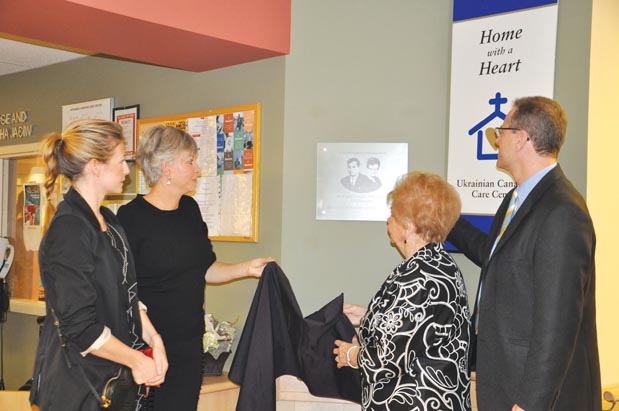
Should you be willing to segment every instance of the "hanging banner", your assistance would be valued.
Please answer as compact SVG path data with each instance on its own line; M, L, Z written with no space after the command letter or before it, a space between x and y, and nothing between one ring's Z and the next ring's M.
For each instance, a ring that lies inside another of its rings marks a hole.
M499 2L483 0L454 0L454 19L452 35L452 58L448 166L448 181L456 187L462 199L462 213L486 217L472 219L476 225L486 228L504 196L514 185L510 175L496 168L497 152L492 141L486 138L486 129L501 126L515 99L519 97L538 95L552 98L553 94L558 0L503 0Z

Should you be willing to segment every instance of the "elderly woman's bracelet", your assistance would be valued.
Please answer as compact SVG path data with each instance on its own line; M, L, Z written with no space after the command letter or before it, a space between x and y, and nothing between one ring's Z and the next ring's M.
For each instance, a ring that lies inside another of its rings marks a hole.
M347 350L346 355L346 362L348 366L354 369L358 369L359 368L358 366L354 366L352 365L350 356L351 352L354 348L360 348L359 346L355 345L353 345Z

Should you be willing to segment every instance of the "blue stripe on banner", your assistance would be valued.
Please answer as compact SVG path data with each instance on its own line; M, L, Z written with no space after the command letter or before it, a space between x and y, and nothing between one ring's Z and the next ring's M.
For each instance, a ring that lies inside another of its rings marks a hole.
M454 0L453 22L464 20L520 10L558 3L558 0L474 0Z
M485 233L489 233L494 216L480 215L471 215L463 214L461 216L472 224L479 229ZM445 241L445 247L447 251L456 252L460 251L452 243Z

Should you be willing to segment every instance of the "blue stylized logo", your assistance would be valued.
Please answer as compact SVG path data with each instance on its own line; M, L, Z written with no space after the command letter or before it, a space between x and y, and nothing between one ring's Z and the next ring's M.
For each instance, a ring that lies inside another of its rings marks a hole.
M494 98L491 98L488 102L491 106L494 105L494 111L468 131L469 135L477 134L477 160L496 160L498 157L497 153L483 153L484 127L490 122L496 118L503 120L506 118L506 114L501 111L501 106L507 103L508 99L502 96L500 92L497 92Z

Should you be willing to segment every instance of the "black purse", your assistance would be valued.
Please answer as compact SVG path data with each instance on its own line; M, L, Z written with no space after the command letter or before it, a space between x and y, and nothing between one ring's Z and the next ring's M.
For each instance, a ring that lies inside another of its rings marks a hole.
M110 411L134 411L136 408L136 403L139 387L135 382L129 368L125 366L120 366L117 372L108 379L104 385L101 393L98 392L88 377L81 364L78 361L77 365L90 390L97 400L101 408ZM67 366L72 368L68 353L66 352L67 344L60 330L60 325L54 309L52 307L51 312L55 319L54 324L56 327Z
M127 367L121 366L117 373L106 382L100 396L96 391L88 379L86 379L91 389L96 396L102 408L111 411L134 411L135 405L138 395L138 386L134 381L131 372Z

